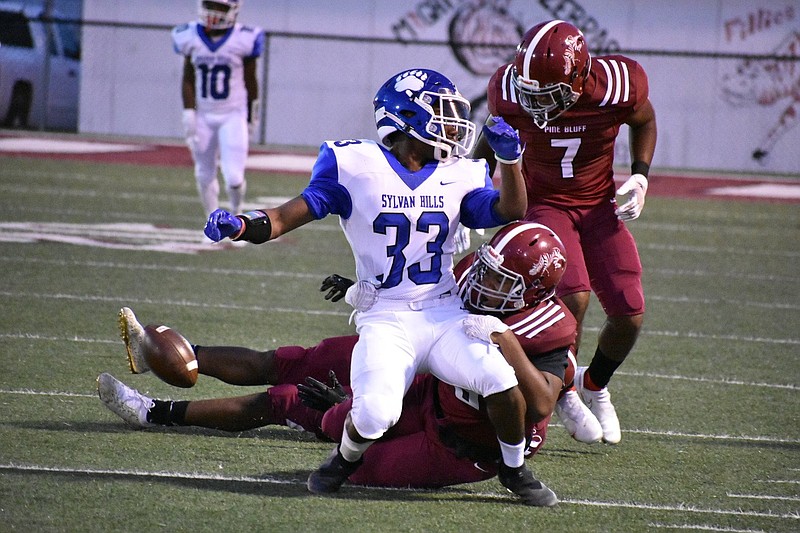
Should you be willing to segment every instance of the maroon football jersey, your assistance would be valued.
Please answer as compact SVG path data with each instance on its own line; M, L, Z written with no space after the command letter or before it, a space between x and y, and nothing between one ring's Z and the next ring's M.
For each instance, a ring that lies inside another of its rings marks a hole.
M402 475L386 468L383 460L390 457L407 462L408 453L417 454L417 448L409 449L409 439L428 439L440 446L438 424L452 428L457 436L499 457L499 447L494 429L488 417L483 399L475 393L446 384L429 375L416 376L405 398L401 419L387 434L381 445L373 445L371 458L379 456L377 467L369 467L370 460L350 478L353 482L373 485L433 487L481 480L493 476L495 472L487 465L477 469L468 461L456 460L452 453L443 454L429 450L430 457L417 457L418 468L407 467ZM315 347L289 346L278 348L275 353L275 364L279 383L287 384L269 388L273 415L271 422L303 427L308 431L340 441L345 416L350 407L349 401L329 409L324 415L302 405L297 395L296 383L302 383L307 375L327 383L329 369L333 369L342 384L348 389L350 356L358 336L327 338ZM553 356L543 355L556 349L570 347L575 342L576 320L558 298L551 298L534 307L501 318L514 331L522 347L533 362L545 356L552 366ZM536 424L527 424L526 430L530 443L528 454L536 453L545 439L549 417ZM474 258L474 253L466 256L455 267L456 277L461 284ZM432 465L447 469L449 473L444 474Z
M631 114L647 101L649 89L646 73L637 62L620 55L593 57L582 95L570 109L540 129L519 104L516 90L511 81L512 64L500 67L491 78L488 88L488 107L492 115L502 116L509 125L518 130L525 151L523 155L523 173L525 177L529 206L540 203L562 207L593 206L613 198L616 193L613 178L614 144L620 127Z
M555 297L542 302L534 308L527 308L502 319L514 332L527 355L533 361L535 366L537 357L556 349L570 347L575 342L576 328L576 321L560 300ZM474 393L439 381L438 390L438 397L447 425L453 425L458 435L474 443L490 448L498 447L496 434L486 412L483 398ZM530 436L534 433L534 426L529 424L526 428L526 433Z

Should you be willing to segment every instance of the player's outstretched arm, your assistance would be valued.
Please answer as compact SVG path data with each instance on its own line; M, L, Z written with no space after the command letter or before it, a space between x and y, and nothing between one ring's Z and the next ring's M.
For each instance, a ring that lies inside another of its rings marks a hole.
M301 195L275 208L252 211L239 215L235 215L222 209L218 209L211 213L206 223L204 230L205 235L213 241L218 242L226 238L233 240L244 240L256 244L260 244L276 238L315 219L305 200Z

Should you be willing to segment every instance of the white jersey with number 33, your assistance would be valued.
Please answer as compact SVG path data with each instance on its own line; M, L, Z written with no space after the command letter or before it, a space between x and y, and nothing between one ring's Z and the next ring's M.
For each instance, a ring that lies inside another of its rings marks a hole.
M326 200L326 212L317 214L335 213L340 215L340 223L351 246L356 262L356 272L359 279L376 278L381 281L380 297L401 300L416 300L432 298L451 290L455 293L456 285L453 273L454 233L462 216L480 221L481 225L492 226L500 224L491 216L491 205L497 193L488 179L485 161L455 157L443 162L432 161L416 172L410 172L401 165L389 151L369 140L327 141L323 146L309 187L315 190L315 185L333 181L346 190L350 206L349 210ZM472 197L474 202L464 201L466 197Z

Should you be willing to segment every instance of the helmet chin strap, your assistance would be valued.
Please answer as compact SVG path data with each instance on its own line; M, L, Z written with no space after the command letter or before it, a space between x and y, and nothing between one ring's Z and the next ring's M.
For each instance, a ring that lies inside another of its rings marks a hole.
M452 147L445 145L440 144L442 143L438 143L434 145L434 158L438 161L444 161L450 158L452 154Z
M411 129L405 132L406 134L434 148L434 158L438 161L444 161L452 157L453 147L445 143L424 138L414 130Z

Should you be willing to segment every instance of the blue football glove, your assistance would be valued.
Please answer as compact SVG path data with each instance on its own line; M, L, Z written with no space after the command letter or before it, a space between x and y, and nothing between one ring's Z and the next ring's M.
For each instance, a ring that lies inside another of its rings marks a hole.
M204 231L205 235L214 242L218 242L225 238L239 233L243 225L242 220L236 216L222 209L218 209L210 214L205 226Z
M523 152L518 132L505 122L503 118L490 116L493 125L489 125L489 121L482 127L482 132L488 143L495 153L496 160L501 163L508 164L514 164L518 162Z

